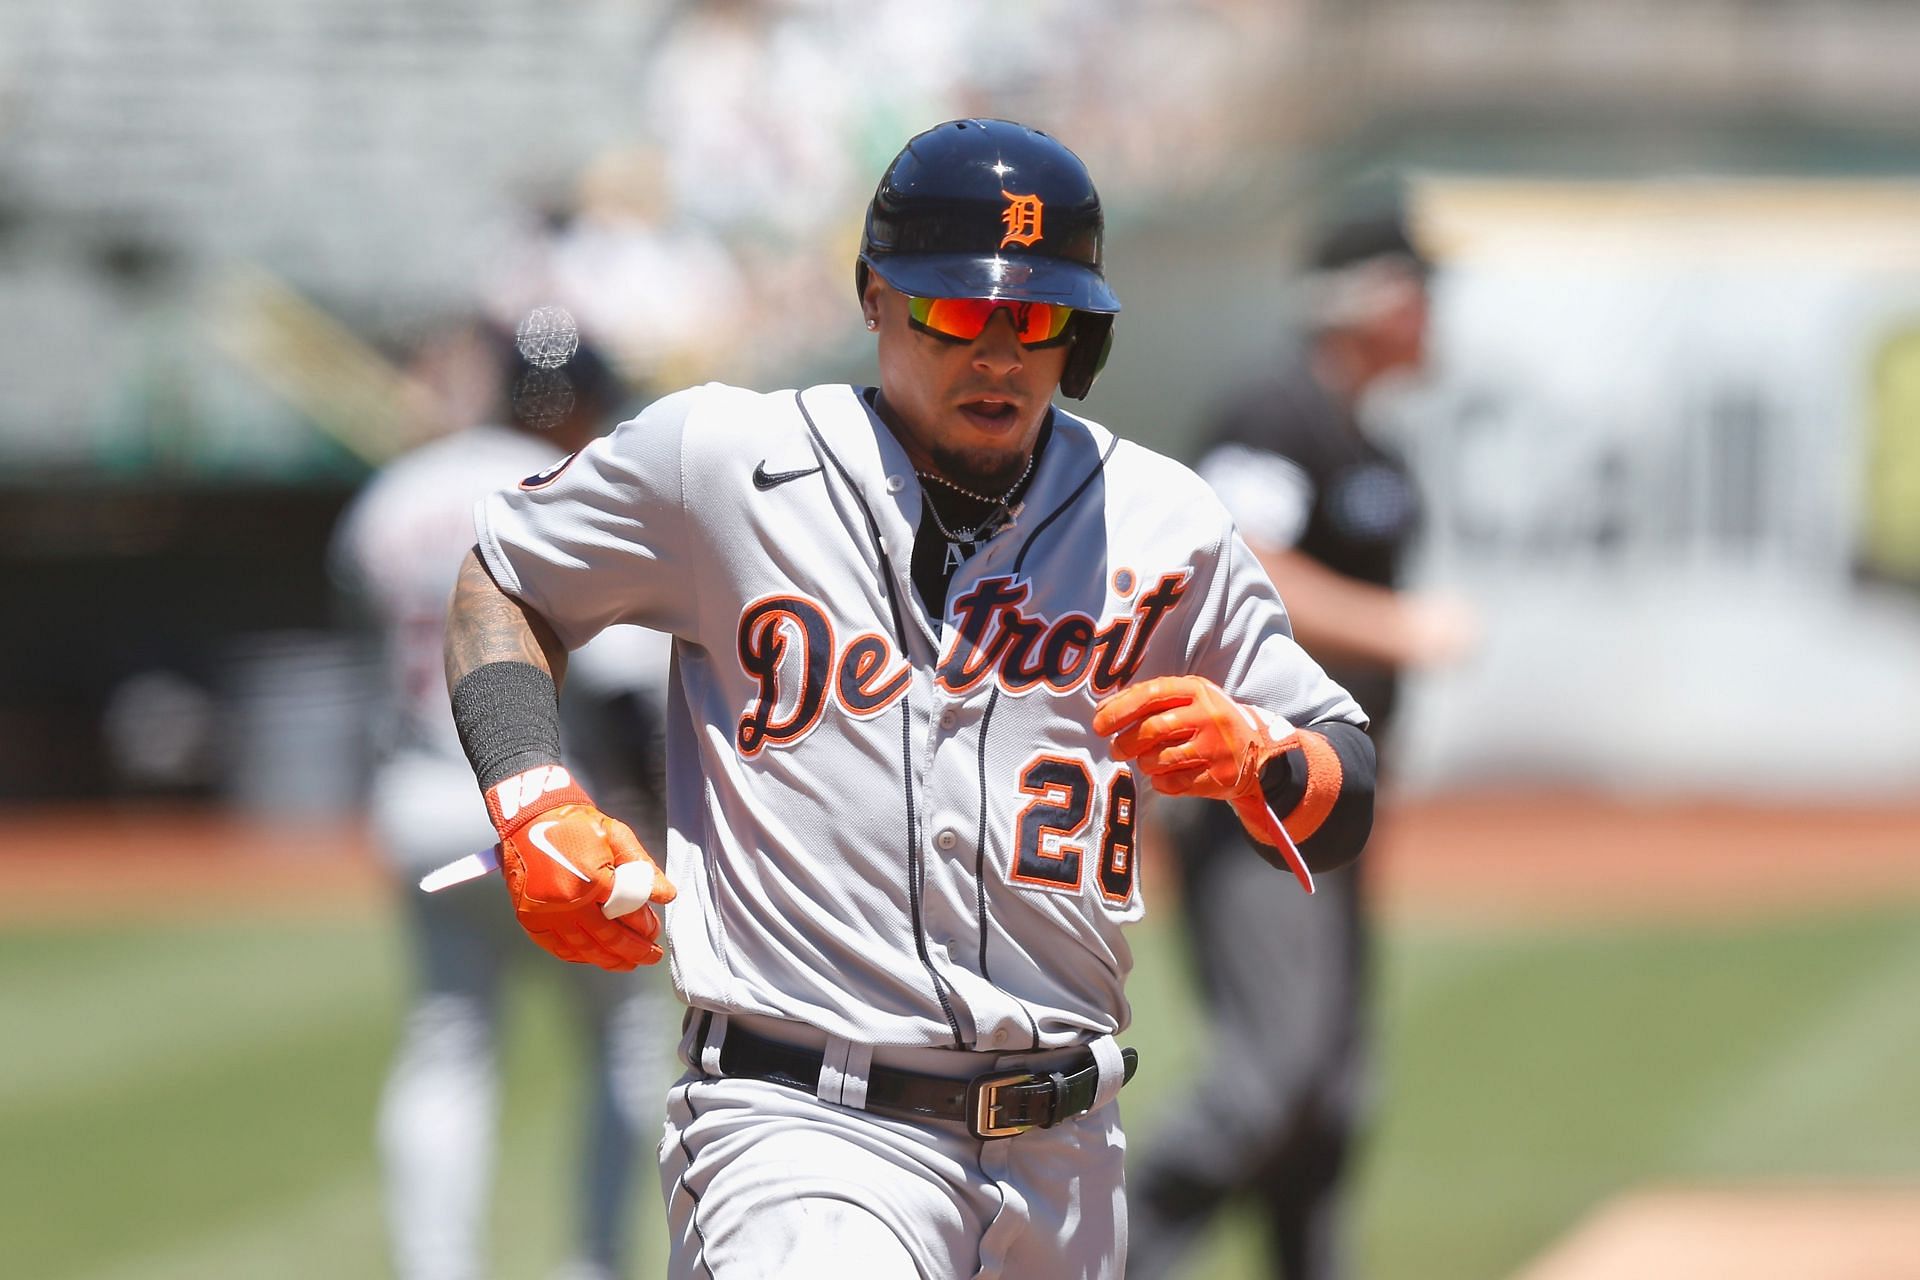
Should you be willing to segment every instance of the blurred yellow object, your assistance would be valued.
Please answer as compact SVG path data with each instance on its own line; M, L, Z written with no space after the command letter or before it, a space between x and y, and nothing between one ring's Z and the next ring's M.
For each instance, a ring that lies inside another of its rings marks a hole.
M1920 316L1906 326L1889 337L1879 351L1874 366L1863 490L1861 554L1866 565L1881 574L1920 584Z
M255 265L244 264L233 269L216 285L208 323L216 347L305 415L322 431L369 464L379 464L446 429L427 407L432 395L340 323L283 281Z

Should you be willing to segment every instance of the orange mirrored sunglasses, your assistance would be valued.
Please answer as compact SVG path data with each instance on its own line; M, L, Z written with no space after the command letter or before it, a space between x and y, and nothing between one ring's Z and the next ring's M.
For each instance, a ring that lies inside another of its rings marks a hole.
M1057 304L1001 299L956 298L922 298L909 296L907 300L911 322L915 328L942 338L960 342L971 342L978 339L997 310L1005 309L1009 314L1020 342L1029 348L1057 345L1067 340L1074 309Z

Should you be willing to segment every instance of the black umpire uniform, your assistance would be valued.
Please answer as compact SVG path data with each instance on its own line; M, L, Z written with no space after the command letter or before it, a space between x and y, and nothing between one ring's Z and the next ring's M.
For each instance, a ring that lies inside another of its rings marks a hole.
M1363 859L1317 878L1311 898L1248 851L1244 835L1230 812L1217 805L1186 805L1168 814L1197 974L1212 1022L1213 1059L1130 1177L1130 1278L1148 1280L1170 1274L1217 1209L1230 1202L1252 1203L1268 1232L1275 1273L1291 1280L1326 1280L1344 1274L1341 1190L1369 1087L1366 1065L1366 922L1362 899ZM1244 393L1222 414L1199 469L1215 486L1250 542L1275 550L1293 549L1348 578L1391 589L1418 518L1415 490L1403 461L1359 432L1352 408L1326 389L1303 357ZM1386 668L1321 660L1369 713L1376 744L1392 721L1399 677Z

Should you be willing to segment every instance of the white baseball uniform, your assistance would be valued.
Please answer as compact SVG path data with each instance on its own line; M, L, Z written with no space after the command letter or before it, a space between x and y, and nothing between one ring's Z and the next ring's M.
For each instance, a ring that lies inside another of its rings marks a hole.
M386 467L356 498L336 531L332 552L335 574L366 608L382 642L387 683L379 758L370 799L375 838L398 875L419 977L380 1106L379 1131L395 1269L404 1280L466 1280L485 1273L486 1208L495 1127L497 1024L506 967L532 957L496 883L473 884L429 897L412 888L420 872L490 845L496 838L456 733L442 673L446 608L462 555L472 544L472 508L480 496L552 463L556 452L545 440L508 427L478 425L419 448ZM580 1006L591 1042L594 1084L584 1111L577 1274L613 1277L627 1251L636 1146L650 1124L666 1063L660 1044L670 1013L665 984L647 976L551 963L546 970ZM656 696L665 676L665 638L623 626L605 634L577 657L570 687L625 688ZM595 759L583 731L569 745L584 776L596 779Z
M663 1161L679 1276L843 1273L871 1250L898 1263L875 1274L1118 1276L1126 1251L1115 1034L1128 1026L1126 924L1140 917L1132 829L1138 783L1089 725L1097 700L1138 678L1193 673L1290 724L1365 720L1360 708L1292 642L1282 604L1211 490L1188 470L1061 410L1019 508L952 576L943 617L929 617L907 575L923 497L910 460L855 387L831 385L765 395L714 384L669 396L536 482L485 498L478 512L479 548L498 585L542 614L570 648L614 624L637 623L673 634L666 868L681 894L666 912L675 986L694 1008L716 1014L685 1047L692 1068L672 1092ZM956 1125L896 1121L861 1111L865 1072L875 1063L966 1077L998 1061L1028 1066L1087 1045L1102 1066L1099 1103L1073 1122L984 1143ZM713 1078L727 1026L825 1051L817 1097L763 1081Z

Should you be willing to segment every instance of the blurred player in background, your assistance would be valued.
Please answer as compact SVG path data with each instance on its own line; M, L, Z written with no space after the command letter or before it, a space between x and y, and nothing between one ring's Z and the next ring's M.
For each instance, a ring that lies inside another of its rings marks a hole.
M577 1005L594 1082L584 1114L575 1256L563 1273L571 1280L626 1276L637 1155L650 1152L659 1129L658 1100L677 1011L663 973L617 973L561 963L525 945L506 897L488 880L426 895L414 887L423 872L494 843L494 833L456 734L442 672L445 613L461 558L472 542L472 510L479 496L552 466L613 422L626 393L606 362L578 340L565 313L548 310L497 342L505 377L506 425L478 424L417 449L384 468L353 502L334 535L334 572L357 611L382 641L388 712L370 803L375 835L398 880L417 980L377 1119L394 1264L400 1280L470 1280L483 1275L497 1113L499 1016L507 961L540 969L542 981L562 984ZM575 655L563 707L574 768L594 785L606 808L647 838L660 838L665 637L618 626Z
M1195 964L1213 1022L1215 1058L1129 1179L1134 1224L1128 1276L1148 1280L1170 1274L1215 1212L1230 1202L1251 1202L1268 1232L1274 1273L1290 1280L1327 1280L1344 1274L1340 1196L1365 1095L1365 926L1358 864L1319 876L1314 897L1287 892L1246 864L1237 830L1216 820L1215 806L1190 806L1168 814ZM1231 401L1197 467L1221 497L1283 597L1299 642L1367 710L1377 745L1392 723L1401 671L1457 657L1470 631L1459 607L1402 592L1396 585L1403 554L1416 529L1418 504L1410 475L1398 457L1360 431L1359 408L1367 394L1423 368L1426 351L1429 268L1394 211L1344 220L1313 248L1306 280L1307 333L1304 351Z

